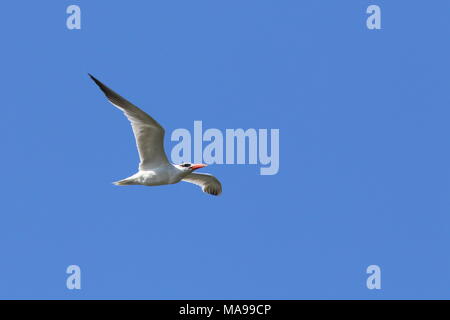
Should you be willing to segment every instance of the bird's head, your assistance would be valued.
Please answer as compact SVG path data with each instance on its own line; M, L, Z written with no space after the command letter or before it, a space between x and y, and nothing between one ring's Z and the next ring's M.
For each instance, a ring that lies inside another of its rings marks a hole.
M183 163L175 166L177 167L177 168L184 172L190 173L196 170L208 166L205 164L195 164L187 163Z

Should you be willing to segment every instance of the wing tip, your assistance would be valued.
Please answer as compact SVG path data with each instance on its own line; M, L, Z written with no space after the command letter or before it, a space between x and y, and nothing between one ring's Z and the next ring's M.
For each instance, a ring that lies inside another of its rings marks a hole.
M218 196L222 194L222 188L218 189L207 187L208 188L203 188L203 190L202 191L206 193L214 196Z
M110 96L111 95L115 93L105 85L91 74L89 72L88 74L89 76L95 83L100 89L108 98L109 100Z
M102 83L92 75L93 74L88 73L89 77L99 86L101 87L102 85Z

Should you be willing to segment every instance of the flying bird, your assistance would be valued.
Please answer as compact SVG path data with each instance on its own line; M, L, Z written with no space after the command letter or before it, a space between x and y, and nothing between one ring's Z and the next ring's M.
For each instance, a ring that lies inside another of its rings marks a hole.
M219 195L222 191L222 186L218 179L209 174L198 173L194 173L195 170L206 167L206 164L193 164L189 163L173 164L168 161L163 145L165 130L159 123L146 113L136 106L109 88L89 73L90 77L98 86L102 90L109 102L122 111L131 123L140 159L139 168L138 172L129 177L113 183L120 186L134 185L156 186L161 185L174 184L183 181L195 184L201 187L203 192L213 195Z

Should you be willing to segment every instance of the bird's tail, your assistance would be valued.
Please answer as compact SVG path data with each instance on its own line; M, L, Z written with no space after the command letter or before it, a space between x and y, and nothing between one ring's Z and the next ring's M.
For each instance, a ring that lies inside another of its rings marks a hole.
M127 178L122 180L114 182L113 183L114 185L123 186L128 185L132 185L136 184L134 180L134 179Z

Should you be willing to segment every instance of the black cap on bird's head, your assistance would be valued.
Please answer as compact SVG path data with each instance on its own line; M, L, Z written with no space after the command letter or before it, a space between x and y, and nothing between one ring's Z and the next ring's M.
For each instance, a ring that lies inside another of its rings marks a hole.
M177 166L179 166L179 167L191 170L192 171L208 166L205 164L195 164L187 163L183 163Z

